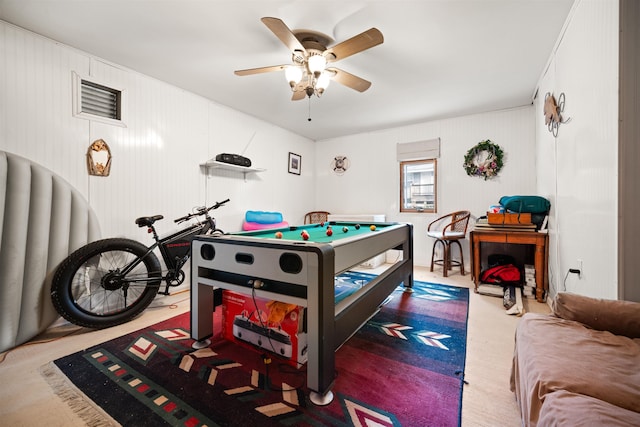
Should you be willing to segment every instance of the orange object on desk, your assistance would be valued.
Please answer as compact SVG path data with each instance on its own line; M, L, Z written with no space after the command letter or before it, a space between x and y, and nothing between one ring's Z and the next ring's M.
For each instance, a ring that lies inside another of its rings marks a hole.
M487 222L490 224L532 224L532 220L531 213L497 213L487 212Z

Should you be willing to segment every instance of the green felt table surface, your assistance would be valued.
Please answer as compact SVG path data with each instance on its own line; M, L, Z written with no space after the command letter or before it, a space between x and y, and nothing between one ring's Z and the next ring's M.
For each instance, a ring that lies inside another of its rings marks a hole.
M303 241L302 232L305 229L309 235L308 241L318 243L330 243L340 239L351 237L358 235L371 234L383 229L387 225L381 224L330 221L323 224L310 224L280 228L276 228L237 233L235 234L260 238L276 238L276 233L282 233L281 240L298 241ZM327 235L327 227L331 227L333 234L330 236ZM371 225L375 225L375 231L370 230ZM342 231L346 226L347 232Z

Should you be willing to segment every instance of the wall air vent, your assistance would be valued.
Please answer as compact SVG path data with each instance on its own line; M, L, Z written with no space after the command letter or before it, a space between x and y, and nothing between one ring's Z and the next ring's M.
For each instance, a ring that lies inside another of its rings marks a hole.
M104 86L85 80L81 80L81 111L85 113L95 115L106 118L117 120L121 120L121 91Z
M124 91L89 77L82 77L73 72L74 81L73 88L73 112L75 117L104 122L121 126L125 126L123 121L124 115L125 95Z

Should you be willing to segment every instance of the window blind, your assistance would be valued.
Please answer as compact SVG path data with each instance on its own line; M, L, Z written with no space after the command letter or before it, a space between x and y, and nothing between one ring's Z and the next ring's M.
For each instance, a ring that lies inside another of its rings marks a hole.
M397 160L400 161L422 159L431 159L440 157L440 138L439 138L406 143L397 143Z

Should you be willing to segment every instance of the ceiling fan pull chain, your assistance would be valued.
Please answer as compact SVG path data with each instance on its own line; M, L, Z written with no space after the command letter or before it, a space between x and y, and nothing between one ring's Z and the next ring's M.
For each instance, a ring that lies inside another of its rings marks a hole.
M308 100L308 120L309 122L312 121L311 116L311 98L309 95Z

